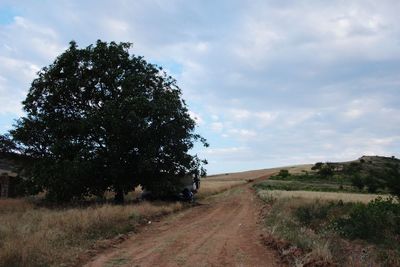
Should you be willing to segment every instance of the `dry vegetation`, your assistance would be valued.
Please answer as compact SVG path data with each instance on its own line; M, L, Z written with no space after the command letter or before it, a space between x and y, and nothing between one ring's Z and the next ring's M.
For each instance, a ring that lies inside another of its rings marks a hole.
M205 180L210 181L245 181L257 179L263 177L269 176L277 173L282 169L286 169L290 171L292 173L299 173L304 170L305 170L309 171L313 165L308 164L304 165L289 166L276 168L256 170L233 173L230 173L220 174L208 176Z
M379 262L376 250L364 242L351 242L343 239L338 235L332 232L321 225L321 231L316 231L301 224L295 214L298 209L312 205L323 206L327 204L330 200L322 198L316 199L296 197L296 198L287 197L275 198L272 199L270 193L260 192L259 195L270 204L268 215L266 217L266 225L270 234L267 240L270 246L278 249L282 256L293 266L381 266L376 262ZM346 198L342 201L349 200L352 198ZM358 196L352 196L356 200ZM365 201L362 197L359 200ZM391 265L381 265L385 267ZM306 192L310 194L315 192ZM282 243L286 245L278 245Z
M239 181L241 180L235 181L208 181L210 180L205 181L203 180L201 184L201 187L197 195L198 198L201 199L206 197L209 196L220 193L224 191L232 188L246 183L246 181Z
M144 202L139 204L116 206L107 204L78 208L68 208L60 209L41 207L27 199L2 199L0 203L0 266L68 266L78 264L80 256L98 244L102 243L101 240L109 239L134 230L141 223L151 218L170 213L182 209L182 203L167 203L163 202L155 203ZM269 169L211 176L202 180L201 187L197 197L201 199L216 194L252 181L278 172L280 169ZM141 188L137 188L127 196L128 200L136 199L141 192ZM297 167L288 167L292 171L296 171ZM105 196L111 199L113 195Z
M201 183L201 187L197 195L197 197L201 199L211 195L217 194L234 187L239 186L252 181L269 176L278 172L282 168L275 168L273 169L266 169L240 172L236 173L228 173L209 176L206 178L202 179ZM290 168L296 168L294 167L287 167Z
M131 205L117 206L106 204L80 208L52 209L41 207L26 199L5 199L0 201L0 266L48 266L73 265L77 263L78 257L90 249L101 240L108 239L127 232L134 231L136 226L147 219L157 216L164 215L179 210L183 207L181 203L154 203L146 202ZM240 175L240 178L235 175L218 177L203 179L198 197L203 198L219 193L245 183L250 179L260 177L249 171L246 175ZM141 192L141 188L137 188L128 195L127 199L132 200L138 197ZM112 199L113 195L106 195L106 199Z
M378 226L380 221L386 226L394 213L386 219L380 220L374 217L376 210L371 201L381 197L383 202L377 203L384 209L394 208L390 201L389 195L360 193L351 191L348 185L332 180L327 181L314 179L310 172L310 165L291 168L280 168L289 170L290 175L286 177L274 177L270 180L255 185L259 197L268 203L265 221L269 234L265 238L265 243L278 250L283 258L287 259L289 263L296 266L400 266L399 248L392 239L386 237L378 238L374 241L370 240L369 228L358 227L359 219L364 222L363 218L371 224L375 219ZM363 237L354 240L348 236L349 226L354 226L355 232ZM384 231L397 232L388 226L384 230L384 226L373 228L383 236ZM357 218L361 213L364 217ZM334 192L345 190L349 192ZM358 232L359 228L365 229ZM355 209L359 213L354 213ZM399 203L392 199L395 203Z
M116 236L116 235L133 231L138 224L149 218L170 213L183 208L181 203L151 203L145 202L140 204L123 206L101 205L84 208L70 208L62 210L57 210L45 208L38 208L29 202L21 200L0 200L0 266L50 266L71 265L75 264L78 256L94 245L96 241Z
M380 196L383 197L387 197L387 195L370 194L350 193L327 192L307 191L296 191L274 190L259 190L258 193L261 198L266 199L285 199L283 198L291 199L295 198L297 200L301 199L303 202L309 200L332 201L336 201L341 200L344 202L358 202L367 203L372 200Z

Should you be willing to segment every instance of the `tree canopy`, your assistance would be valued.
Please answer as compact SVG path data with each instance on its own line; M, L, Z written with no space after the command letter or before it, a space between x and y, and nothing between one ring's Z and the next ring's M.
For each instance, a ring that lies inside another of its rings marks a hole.
M203 164L207 162L189 153L195 142L200 141L203 145L208 146L204 138L195 133L196 122L190 117L186 103L181 97L181 91L174 79L157 66L146 62L142 57L129 54L130 43L108 43L100 41L81 50L73 40L68 49L58 57L51 65L43 68L33 82L23 105L26 115L18 120L11 134L19 149L25 154L35 159L29 170L27 177L37 191L45 190L49 199L57 201L67 201L93 194L101 195L106 190L113 190L116 194L116 201L123 201L123 194L140 184L147 189L172 189L179 181L178 177L196 172L204 172Z

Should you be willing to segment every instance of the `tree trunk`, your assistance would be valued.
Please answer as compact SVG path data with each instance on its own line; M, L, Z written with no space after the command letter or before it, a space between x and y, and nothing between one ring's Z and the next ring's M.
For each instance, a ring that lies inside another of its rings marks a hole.
M114 203L117 204L123 204L124 202L124 193L122 189L116 189L114 199Z

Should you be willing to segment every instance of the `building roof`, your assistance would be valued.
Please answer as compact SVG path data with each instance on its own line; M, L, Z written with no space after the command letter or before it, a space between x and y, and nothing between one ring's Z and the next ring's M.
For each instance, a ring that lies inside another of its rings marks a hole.
M15 167L15 165L13 161L0 155L0 176L1 176L5 175L11 177L15 177L19 175L17 173L13 171Z
M9 170L1 169L0 170L0 176L4 176L5 175L10 177L14 177L18 176L18 174Z

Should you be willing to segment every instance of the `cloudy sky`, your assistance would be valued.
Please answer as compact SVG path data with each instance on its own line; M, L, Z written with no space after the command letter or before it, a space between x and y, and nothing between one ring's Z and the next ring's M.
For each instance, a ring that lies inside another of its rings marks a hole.
M400 0L321 1L286 1L181 0L85 1L74 0L56 1L45 0L19 1L0 0L0 134L10 129L15 119L22 115L21 104L37 71L52 62L56 56L66 49L69 41L75 40L81 48L101 39L105 41L130 42L134 44L132 53L144 56L148 61L164 67L177 80L193 116L197 118L199 131L212 145L207 149L198 147L195 152L209 160L208 170L209 174L319 161L334 161L355 159L365 154L376 155L400 156Z

